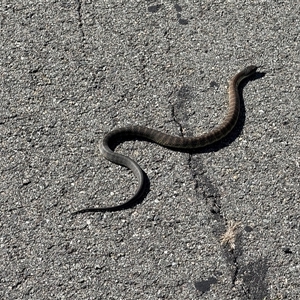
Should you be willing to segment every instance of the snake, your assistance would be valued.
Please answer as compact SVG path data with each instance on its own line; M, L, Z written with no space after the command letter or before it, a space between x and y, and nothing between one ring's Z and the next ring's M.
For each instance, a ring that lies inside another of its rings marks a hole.
M126 167L132 171L138 181L138 185L134 195L126 202L119 205L104 207L96 207L86 208L73 212L73 214L92 212L99 212L116 211L128 208L139 199L143 196L145 181L145 174L138 164L130 158L121 154L115 152L111 145L112 144L119 140L129 139L143 139L155 143L164 147L180 151L185 151L197 149L213 144L228 135L235 126L238 120L240 111L240 98L238 89L241 82L252 75L257 71L258 67L253 65L251 65L246 67L229 80L228 97L229 101L228 110L222 122L209 132L196 137L188 137L176 136L164 133L160 131L143 126L133 125L116 129L105 135L99 147L102 155L110 162Z

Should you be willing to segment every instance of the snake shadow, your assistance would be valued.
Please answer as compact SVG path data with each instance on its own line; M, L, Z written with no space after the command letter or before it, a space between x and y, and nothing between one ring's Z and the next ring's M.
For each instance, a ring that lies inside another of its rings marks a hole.
M188 150L179 150L175 148L166 147L166 148L179 152L192 154L199 153L216 152L223 148L228 147L231 143L235 141L236 139L241 133L244 126L246 117L246 113L243 96L243 90L249 81L253 81L264 77L266 73L262 72L256 72L256 73L242 81L239 86L238 91L240 99L240 114L237 123L231 132L227 136L216 142L212 144L198 149ZM142 193L132 198L128 201L118 206L113 209L115 211L119 211L128 209L133 208L139 204L143 202L150 190L150 181L146 173L143 170L144 180ZM124 142L129 141L144 141L153 142L145 138L138 138L140 137L133 138L123 137L125 138L120 138L109 145L112 150L114 151L118 145Z

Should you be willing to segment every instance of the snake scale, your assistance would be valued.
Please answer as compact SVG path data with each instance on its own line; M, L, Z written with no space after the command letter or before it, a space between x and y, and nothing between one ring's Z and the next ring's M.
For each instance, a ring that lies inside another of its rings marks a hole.
M108 160L116 164L124 166L130 169L134 174L138 181L138 186L134 196L124 203L119 205L109 207L87 208L76 211L73 214L89 212L97 212L116 211L130 207L130 204L134 203L143 195L145 177L144 173L138 164L130 158L114 152L110 145L114 142L121 139L131 139L138 138L147 140L168 148L180 150L188 150L197 149L212 144L226 136L235 126L239 117L240 107L240 100L238 90L239 85L244 79L249 77L255 73L258 67L252 65L245 68L234 76L229 82L228 97L229 95L229 106L228 111L222 123L214 128L212 131L196 137L182 137L170 135L157 130L141 126L129 126L113 130L106 135L100 145L101 154Z

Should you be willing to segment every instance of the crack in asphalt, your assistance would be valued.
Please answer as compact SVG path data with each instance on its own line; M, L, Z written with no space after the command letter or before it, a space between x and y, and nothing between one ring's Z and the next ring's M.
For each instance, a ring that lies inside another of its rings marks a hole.
M189 152L187 161L194 185L194 189L197 195L205 199L205 205L208 206L213 218L218 221L218 226L212 231L219 241L221 235L229 221L227 219L222 213L221 197L217 189L211 181L205 174L205 172L201 162L193 160L193 155ZM227 249L227 246L222 249L232 274L231 281L233 286L235 286L239 276L242 267L238 261L238 259L242 254L240 242L239 239L237 249ZM171 104L171 115L174 122L179 128L180 135L184 137L184 130L183 126L176 116L175 108L176 104ZM195 282L196 289L203 292L210 290L207 286L207 281L204 280ZM179 90L178 96L182 102L183 98L189 97L188 92L188 87L184 87ZM216 281L212 281L211 284L215 284L217 282L217 278ZM182 109L182 103L178 104Z
M85 36L83 28L82 13L82 1L80 0L76 0L77 4L76 11L77 11L78 19L78 27L80 31L80 33L83 39Z

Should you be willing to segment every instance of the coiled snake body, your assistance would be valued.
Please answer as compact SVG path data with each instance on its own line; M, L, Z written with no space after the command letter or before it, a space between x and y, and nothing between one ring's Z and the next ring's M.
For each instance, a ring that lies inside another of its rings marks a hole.
M240 72L235 75L229 82L229 87L228 91L229 97L229 106L228 111L222 123L208 133L195 137L180 137L167 134L154 129L152 129L142 126L130 126L117 129L112 131L105 136L100 146L100 150L103 156L108 160L116 164L124 166L131 169L138 181L138 187L133 197L123 204L109 207L91 208L87 208L74 212L73 214L88 212L96 212L115 211L130 207L130 204L133 203L142 196L144 183L144 173L138 164L129 157L116 153L111 149L110 144L119 139L126 137L126 139L135 138L146 139L162 146L179 150L188 150L200 148L214 143L227 135L233 128L238 120L240 109L240 102L238 90L238 87L242 80L254 74L258 67L254 66L248 66Z

